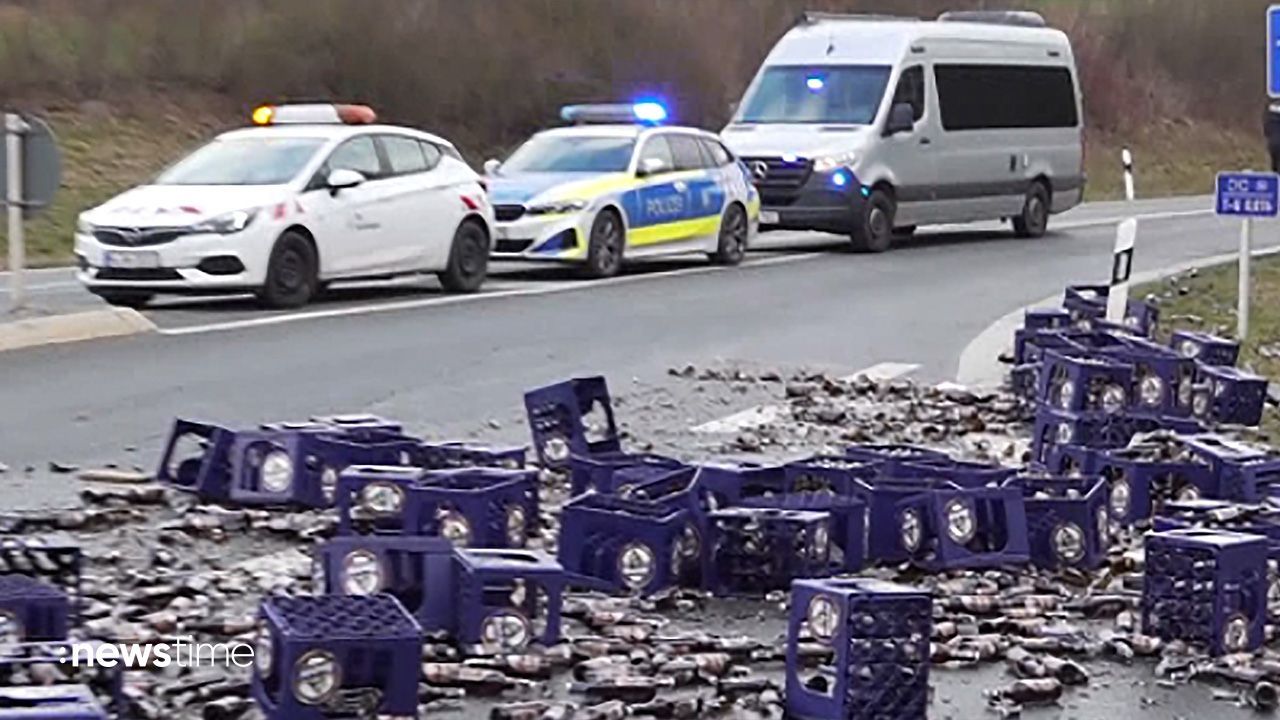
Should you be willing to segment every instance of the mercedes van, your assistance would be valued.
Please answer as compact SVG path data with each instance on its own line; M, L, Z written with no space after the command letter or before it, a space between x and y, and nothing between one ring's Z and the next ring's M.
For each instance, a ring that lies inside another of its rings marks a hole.
M875 16L808 13L775 45L747 89L722 137L749 167L762 198L761 229L815 230L849 235L856 249L880 253L922 225L1008 219L1019 236L1038 237L1046 232L1050 216L1079 204L1084 188L1083 111L1076 66L1069 38L1032 12L946 12L935 21Z

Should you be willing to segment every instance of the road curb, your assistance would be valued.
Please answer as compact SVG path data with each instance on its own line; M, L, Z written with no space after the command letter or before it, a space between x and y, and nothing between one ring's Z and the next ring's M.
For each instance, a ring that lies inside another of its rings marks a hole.
M69 343L101 338L126 336L157 331L156 325L136 310L123 308L108 309L30 318L0 323L0 352L38 346Z
M1008 367L999 361L999 357L1004 351L1011 350L1015 330L1020 327L1026 310L1039 307L1056 307L1060 305L1062 295L1058 293L1026 306L1021 307L1001 317L986 328L967 345L960 355L956 373L956 382L971 388L991 389L1003 384ZM1134 274L1130 282L1135 285L1159 280L1195 269L1201 269L1236 261L1239 253L1227 253L1150 271ZM1280 246L1254 251L1253 258L1260 258L1280 254Z

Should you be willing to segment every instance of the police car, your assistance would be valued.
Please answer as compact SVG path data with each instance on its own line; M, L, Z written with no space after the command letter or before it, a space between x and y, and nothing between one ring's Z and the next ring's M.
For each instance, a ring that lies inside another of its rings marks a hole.
M559 261L580 264L588 277L614 276L625 260L696 252L708 254L716 263L739 264L757 229L759 201L748 171L714 134L690 128L662 126L667 114L662 104L646 102L622 105L583 105L564 108L562 118L576 125L544 131L532 137L501 164L492 159L485 164L497 223L493 257Z
M81 283L112 304L139 306L159 293L255 292L268 306L293 307L305 304L333 281L436 272L447 291L470 292L479 289L486 276L493 224L492 210L479 177L446 139L407 128L375 124L375 113L366 106L313 104L260 107L253 114L254 127L227 132L178 161L149 183L130 190L80 215L74 239Z

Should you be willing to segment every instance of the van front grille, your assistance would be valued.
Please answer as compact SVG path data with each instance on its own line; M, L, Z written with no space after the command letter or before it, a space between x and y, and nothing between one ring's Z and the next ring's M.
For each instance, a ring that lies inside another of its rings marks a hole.
M778 157L754 157L742 159L751 172L754 184L764 193L771 190L794 190L803 186L808 180L812 172L812 161L802 159L788 160Z

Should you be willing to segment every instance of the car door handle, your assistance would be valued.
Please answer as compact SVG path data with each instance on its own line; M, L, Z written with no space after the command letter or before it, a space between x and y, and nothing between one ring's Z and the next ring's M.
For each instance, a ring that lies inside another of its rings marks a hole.
M920 139L920 144L923 145L930 145L933 143L932 142L931 138L925 137Z

